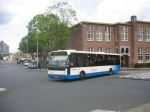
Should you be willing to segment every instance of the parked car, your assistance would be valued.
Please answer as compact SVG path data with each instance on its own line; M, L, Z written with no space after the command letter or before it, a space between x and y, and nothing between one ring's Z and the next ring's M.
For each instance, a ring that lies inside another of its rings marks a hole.
M29 63L31 63L31 60L24 60L24 64L23 62L24 66L28 66Z
M38 62L33 60L27 65L29 69L33 69L38 68L37 63Z

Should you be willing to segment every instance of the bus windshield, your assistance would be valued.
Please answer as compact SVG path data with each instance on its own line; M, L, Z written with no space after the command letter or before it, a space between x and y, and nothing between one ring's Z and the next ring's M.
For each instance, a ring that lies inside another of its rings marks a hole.
M54 55L50 57L49 68L57 68L55 69L60 68L66 68L67 66L67 62L68 56L66 55L55 55L57 56Z

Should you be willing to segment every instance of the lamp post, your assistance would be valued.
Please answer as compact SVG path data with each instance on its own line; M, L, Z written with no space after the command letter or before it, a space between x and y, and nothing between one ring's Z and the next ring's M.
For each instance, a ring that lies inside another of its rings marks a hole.
M37 58L36 56L37 60L37 66L38 68L39 60L39 54L38 56L39 52L39 48L38 45L39 47L38 36L37 38L37 42L36 40L37 44L36 42L37 46L36 48L37 56L36 54Z
M36 33L37 39L37 69L38 67L39 60L38 57L39 59L38 54L38 33L39 31L37 29L37 35Z
M28 58L28 40L26 40L27 48L27 60Z

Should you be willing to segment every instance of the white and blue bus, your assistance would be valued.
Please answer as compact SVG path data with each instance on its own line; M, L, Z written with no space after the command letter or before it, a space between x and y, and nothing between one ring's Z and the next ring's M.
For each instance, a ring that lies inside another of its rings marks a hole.
M102 75L118 73L120 72L120 56L121 55L112 53L96 52L81 51L71 50L59 50L57 51L52 51L49 55L48 75L48 79L56 78L61 79L71 79L69 80L76 79L80 79L82 80L88 77L98 76Z

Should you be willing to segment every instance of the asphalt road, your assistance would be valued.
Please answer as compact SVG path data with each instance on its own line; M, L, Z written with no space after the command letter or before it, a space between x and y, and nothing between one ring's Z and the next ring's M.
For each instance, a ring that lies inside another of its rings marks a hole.
M19 64L11 63L0 63L0 88L5 88L8 90L0 92L0 112L96 112L96 110L124 111L146 104L150 102L150 81L142 80L135 80L118 78L117 75L121 75L130 74L130 72L126 71L116 75L110 76L105 76L87 79L83 81L75 80L77 81L47 80L47 73L42 71L43 72L37 71L29 71L23 66Z

